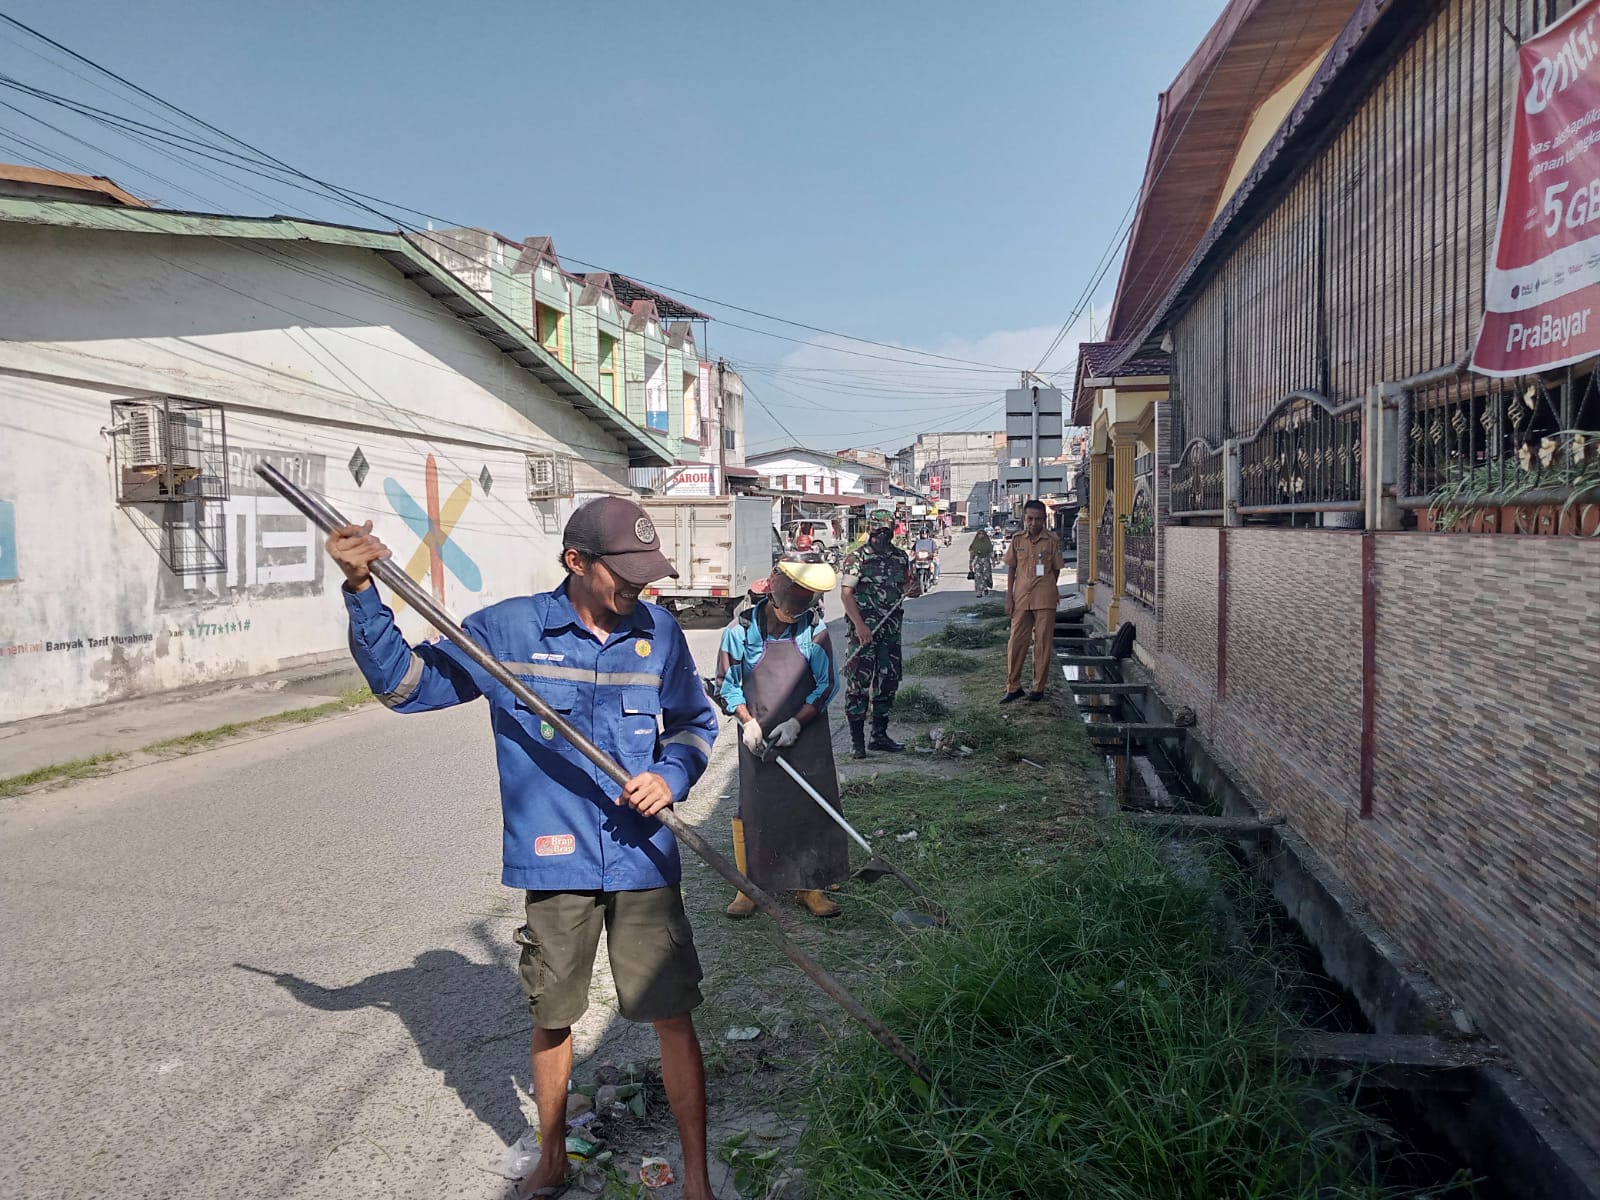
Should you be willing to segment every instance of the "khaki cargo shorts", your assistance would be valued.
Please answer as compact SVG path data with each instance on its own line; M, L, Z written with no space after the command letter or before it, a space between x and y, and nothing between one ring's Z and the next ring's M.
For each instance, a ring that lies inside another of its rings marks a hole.
M516 931L515 940L521 947L519 974L535 1027L557 1030L574 1024L588 1008L592 972L602 926L606 932L610 963L622 1016L639 1023L687 1014L704 1000L698 985L703 976L678 885L639 891L526 892L526 925Z

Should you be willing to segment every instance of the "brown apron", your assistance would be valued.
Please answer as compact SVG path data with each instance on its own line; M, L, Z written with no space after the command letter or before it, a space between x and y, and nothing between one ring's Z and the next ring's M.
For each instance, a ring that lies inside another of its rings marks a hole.
M768 891L817 890L842 881L849 872L847 836L777 763L759 759L739 743L740 815L743 820L748 876ZM766 734L797 713L815 684L810 664L792 639L766 641L760 662L746 669L742 682L746 706ZM824 713L803 728L795 744L777 752L838 810L842 812L829 723Z

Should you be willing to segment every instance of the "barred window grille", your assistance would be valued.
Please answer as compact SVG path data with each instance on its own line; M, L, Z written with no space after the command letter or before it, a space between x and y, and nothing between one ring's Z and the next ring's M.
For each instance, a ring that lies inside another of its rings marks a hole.
M229 495L225 414L219 406L171 397L148 397L114 402L110 431L115 466L116 500L121 505L179 501L226 500Z
M528 497L533 500L571 498L574 494L572 459L563 455L544 453L531 453L527 455L528 471Z

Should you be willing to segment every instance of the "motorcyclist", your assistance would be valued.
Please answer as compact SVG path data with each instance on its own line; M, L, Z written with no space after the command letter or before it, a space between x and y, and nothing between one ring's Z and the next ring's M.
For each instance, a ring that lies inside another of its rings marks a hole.
M925 551L931 556L931 583L937 584L939 575L939 550L938 543L932 534L931 526L924 525L919 536L913 544L911 557L914 563L918 554Z

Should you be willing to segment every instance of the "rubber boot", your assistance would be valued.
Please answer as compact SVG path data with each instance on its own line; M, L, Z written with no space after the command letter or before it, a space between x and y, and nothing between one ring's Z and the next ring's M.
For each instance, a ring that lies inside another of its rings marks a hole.
M867 755L865 739L865 718L848 718L851 740L851 757L855 759L865 759Z
M741 874L747 874L746 846L743 820L735 816L732 820L733 842L735 865ZM725 915L734 919L748 918L756 912L756 904L749 896L741 892L725 909Z
M837 904L829 899L819 890L802 890L794 893L797 900L814 916L825 919L840 916L841 909Z
M889 752L900 752L904 750L904 744L896 741L888 736L888 717L875 717L873 722L872 737L868 747L874 750Z

